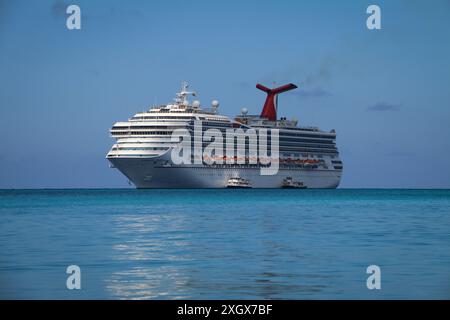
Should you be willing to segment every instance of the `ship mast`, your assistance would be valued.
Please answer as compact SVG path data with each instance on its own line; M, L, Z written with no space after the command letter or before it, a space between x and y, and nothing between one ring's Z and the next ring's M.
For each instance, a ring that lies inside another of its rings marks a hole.
M174 100L177 105L179 105L188 106L189 104L188 95L196 96L196 92L190 91L188 91L189 85L185 80L181 85L181 91L178 93L176 93L176 97Z

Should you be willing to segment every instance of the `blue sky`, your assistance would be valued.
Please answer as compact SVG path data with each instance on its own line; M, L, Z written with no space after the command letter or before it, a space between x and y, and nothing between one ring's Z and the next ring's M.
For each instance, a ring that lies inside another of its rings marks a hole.
M299 85L298 91L280 96L280 115L298 118L303 125L315 125L327 130L336 129L345 169L341 187L450 188L450 40L450 1L439 0L431 1L232 1L8 1L0 0L0 132L2 136L0 147L0 188L127 187L127 180L117 171L109 168L105 156L113 141L107 131L115 121L124 120L155 102L162 103L171 101L182 80L188 80L205 106L213 99L219 99L221 112L232 117L243 107L259 114L265 95L253 87L258 81L264 84L293 82ZM82 30L67 31L65 8L70 4L79 4L82 12ZM366 28L366 8L371 4L379 4L382 14L382 30L371 31Z

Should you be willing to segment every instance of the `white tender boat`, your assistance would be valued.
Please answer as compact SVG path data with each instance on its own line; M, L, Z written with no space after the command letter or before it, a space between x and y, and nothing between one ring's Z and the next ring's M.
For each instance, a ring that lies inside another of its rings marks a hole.
M301 189L305 189L308 187L302 183L304 182L300 182L294 181L292 177L286 177L283 181L282 187L284 188Z
M227 188L252 188L250 181L246 179L238 177L232 177L234 178L230 178L227 183Z

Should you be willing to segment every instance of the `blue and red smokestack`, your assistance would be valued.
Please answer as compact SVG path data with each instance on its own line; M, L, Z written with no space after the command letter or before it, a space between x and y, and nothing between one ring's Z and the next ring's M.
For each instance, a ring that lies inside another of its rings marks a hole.
M268 120L275 121L277 120L277 97L279 93L282 93L287 91L292 90L297 88L297 86L291 83L290 84L284 85L276 88L270 89L258 83L255 87L267 93L267 97L261 115L261 117L267 118Z

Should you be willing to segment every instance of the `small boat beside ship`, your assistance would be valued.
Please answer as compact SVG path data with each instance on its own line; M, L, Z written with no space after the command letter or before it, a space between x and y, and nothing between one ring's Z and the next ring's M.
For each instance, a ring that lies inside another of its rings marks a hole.
M282 188L289 189L305 189L308 187L302 182L294 181L292 177L286 177L283 181Z
M249 180L243 178L237 177L232 177L234 178L230 178L227 183L227 188L242 189L252 188L252 186Z

